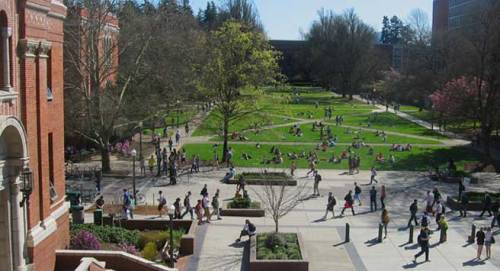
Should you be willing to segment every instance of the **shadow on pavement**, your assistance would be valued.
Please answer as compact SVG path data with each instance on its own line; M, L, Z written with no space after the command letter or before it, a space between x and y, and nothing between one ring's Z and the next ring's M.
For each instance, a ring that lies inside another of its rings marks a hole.
M378 241L378 238L374 238L372 239L371 239L365 242L366 245L367 243L367 247L369 247L382 243Z
M462 263L463 266L472 266L483 265L485 264L484 260L480 260L476 258L475 258L473 259L472 259L468 261Z

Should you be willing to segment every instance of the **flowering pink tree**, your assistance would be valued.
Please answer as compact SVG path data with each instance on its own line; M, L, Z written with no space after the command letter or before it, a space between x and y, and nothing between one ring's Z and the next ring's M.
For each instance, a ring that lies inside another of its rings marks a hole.
M465 77L460 77L445 84L443 88L434 92L430 97L435 111L438 112L443 121L460 121L466 119L477 119L477 106L476 102L478 98L477 84L474 80L470 80Z

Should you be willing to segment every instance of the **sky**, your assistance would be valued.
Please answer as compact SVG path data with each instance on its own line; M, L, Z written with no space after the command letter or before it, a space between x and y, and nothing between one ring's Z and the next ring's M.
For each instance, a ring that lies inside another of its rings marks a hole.
M395 15L404 20L408 17L409 13L414 9L419 8L426 12L431 22L432 18L432 0L253 0L257 8L265 29L270 39L281 39L294 40L301 39L301 32L307 32L312 22L318 18L318 12L322 7L326 10L332 10L336 13L341 13L347 9L353 8L360 18L366 23L374 28L378 33L381 29L382 25L382 19L384 15L391 16ZM196 15L200 8L204 9L208 0L191 0L190 2ZM224 0L215 0L215 4L220 4Z

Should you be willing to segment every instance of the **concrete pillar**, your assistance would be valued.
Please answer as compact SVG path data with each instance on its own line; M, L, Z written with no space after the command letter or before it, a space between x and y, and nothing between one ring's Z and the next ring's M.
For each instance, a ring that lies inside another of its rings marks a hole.
M3 59L2 66L4 67L3 72L3 81L4 85L1 87L3 87L7 90L11 89L10 74L10 54L9 37L10 39L12 33L12 29L9 27L3 27L2 30L2 35L1 39L3 51L2 50Z
M24 209L20 207L20 203L22 200L22 196L20 192L20 183L19 176L14 180L12 180L10 187L11 228L12 236L12 248L13 256L12 254L13 264L16 271L26 270L26 260L27 254L25 238L25 214Z

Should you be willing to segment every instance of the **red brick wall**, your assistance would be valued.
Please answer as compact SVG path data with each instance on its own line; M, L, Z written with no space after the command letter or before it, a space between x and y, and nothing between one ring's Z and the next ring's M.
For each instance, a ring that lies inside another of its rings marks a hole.
M51 271L55 270L56 259L55 256L55 250L60 249L64 249L68 247L69 241L69 214L66 214L59 218L57 222L58 228L56 232L33 248L29 248L28 251L31 259L33 259L34 270L39 271Z

